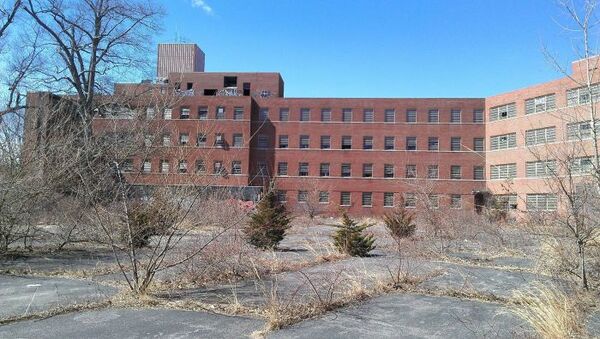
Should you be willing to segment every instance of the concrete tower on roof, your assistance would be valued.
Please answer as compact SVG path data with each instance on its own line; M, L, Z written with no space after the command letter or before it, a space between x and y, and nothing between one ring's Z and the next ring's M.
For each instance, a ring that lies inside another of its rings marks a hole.
M158 78L167 78L170 73L181 73L204 72L205 64L205 54L196 44L186 43L166 43L158 45L158 53L157 74Z

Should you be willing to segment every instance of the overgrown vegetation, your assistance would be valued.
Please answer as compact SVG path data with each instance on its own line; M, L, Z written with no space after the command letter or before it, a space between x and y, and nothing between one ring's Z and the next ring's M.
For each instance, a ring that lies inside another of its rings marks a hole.
M414 221L414 214L406 209L402 204L391 213L383 215L383 221L391 237L399 244L401 240L406 238L411 237L415 234L416 228L416 224Z
M272 249L277 247L280 242L284 239L286 231L290 228L290 217L284 205L278 202L274 189L271 187L264 195L258 204L255 212L251 215L250 220L243 230L249 243L258 248L263 249Z
M369 227L373 225L369 224L360 224L349 217L345 211L342 211L341 220L341 225L336 225L337 231L332 235L335 247L342 253L354 256L363 257L368 256L371 251L375 249L375 240L372 234L362 234Z

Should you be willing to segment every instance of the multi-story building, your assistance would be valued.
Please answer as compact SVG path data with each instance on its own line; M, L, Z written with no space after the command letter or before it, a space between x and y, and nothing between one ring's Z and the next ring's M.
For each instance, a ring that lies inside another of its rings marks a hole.
M175 104L160 107L147 100L138 102L148 117L162 127L161 135L152 142L155 147L166 150L150 157L131 159L130 167L141 169L143 175L135 178L138 185L192 185L203 178L210 178L211 185L236 188L263 187L274 179L281 200L294 209L313 199L324 212L334 212L342 206L355 214L379 214L402 201L407 207L417 207L417 198L425 197L430 207L472 209L485 203L486 192L500 196L509 208L555 208L534 162L540 162L531 151L532 143L553 142L560 135L567 136L572 125L556 114L560 107L570 107L584 99L580 93L572 94L575 82L569 77L521 90L488 98L387 99L291 98L284 97L284 82L279 73L204 73L204 54L196 45L159 45L158 71L161 80L157 83L121 84L116 86L115 94L137 91L141 88L175 88L178 99ZM98 115L94 122L95 131L108 130L115 122L115 115ZM581 61L574 64L574 75L580 71Z

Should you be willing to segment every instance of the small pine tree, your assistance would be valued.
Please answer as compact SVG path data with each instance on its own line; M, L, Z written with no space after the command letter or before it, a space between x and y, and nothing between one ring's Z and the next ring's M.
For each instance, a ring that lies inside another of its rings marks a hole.
M363 235L363 231L372 225L366 224L359 224L350 218L345 211L342 211L342 224L335 226L338 228L332 236L334 241L334 245L341 253L348 254L352 256L364 257L367 256L369 252L375 249L374 244L375 240L372 235Z
M261 249L269 249L276 248L279 243L283 240L286 230L290 228L289 224L291 220L286 210L285 206L278 202L272 186L266 193L257 206L256 212L252 214L249 222L243 230L249 243L254 246Z
M405 208L402 203L395 211L389 214L384 215L383 220L386 227L389 233L395 241L399 244L402 239L407 238L413 236L416 230L416 225L414 222L414 215Z

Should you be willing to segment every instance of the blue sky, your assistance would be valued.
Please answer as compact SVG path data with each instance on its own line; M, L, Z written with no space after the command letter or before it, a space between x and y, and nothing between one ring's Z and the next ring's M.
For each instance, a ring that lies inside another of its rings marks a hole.
M158 42L184 41L197 43L206 53L206 71L272 71L281 73L286 85L286 97L485 97L561 77L545 59L541 49L544 43L557 53L566 67L576 56L572 48L573 36L560 28L558 23L568 23L567 18L553 0L424 0L417 1L389 0L242 0L161 0L166 8L165 31L157 38Z

